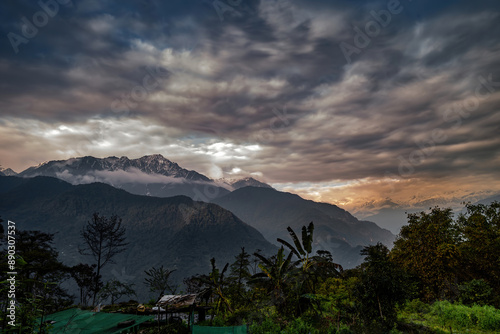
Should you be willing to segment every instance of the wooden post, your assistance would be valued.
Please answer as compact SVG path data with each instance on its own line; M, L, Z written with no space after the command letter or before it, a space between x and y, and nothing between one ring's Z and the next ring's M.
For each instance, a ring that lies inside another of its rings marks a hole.
M158 321L157 319L158 327L158 333L160 333L160 306L161 305L157 304L158 312L158 319L157 317Z
M198 311L198 323L205 320L206 316L206 310L203 308L199 308Z
M194 304L190 306L189 318L188 323L188 329L190 333L193 333L194 317Z

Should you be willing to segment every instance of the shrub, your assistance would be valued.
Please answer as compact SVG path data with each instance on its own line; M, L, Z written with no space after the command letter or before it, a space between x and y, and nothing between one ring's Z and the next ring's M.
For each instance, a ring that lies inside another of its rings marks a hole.
M477 305L472 307L472 308L477 319L477 327L483 330L493 330L497 331L500 330L500 310L496 309L491 306L479 306Z
M416 313L422 316L422 315L426 314L430 312L430 305L425 303L418 299L414 299L411 301L407 302L406 307L405 305L404 311L408 313Z
M250 333L255 334L271 334L280 333L281 329L278 323L274 322L273 319L269 318L265 318L262 323L255 323L250 326Z
M319 334L319 332L312 324L305 321L301 318L295 318L282 332L281 330L281 334Z
M452 304L447 301L443 301L434 303L431 308L431 313L436 316L437 316L441 325L446 328L465 329L477 328L483 330L496 331L500 331L500 311L491 306L483 306L475 305L471 307L459 304Z
M489 284L485 280L481 279L474 279L459 286L459 291L460 293L459 298L462 303L466 305L470 305L475 304L484 305L489 304L492 298L493 291Z

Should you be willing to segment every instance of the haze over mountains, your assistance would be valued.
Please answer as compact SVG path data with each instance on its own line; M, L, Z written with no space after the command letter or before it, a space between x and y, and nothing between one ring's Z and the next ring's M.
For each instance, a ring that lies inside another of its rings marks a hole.
M297 230L313 219L318 228L325 225L323 237L338 240L341 244L346 243L354 247L380 241L390 245L394 239L390 233L377 231L373 223L360 222L350 214L334 205L316 203L288 193L276 191L270 186L252 178L236 180L213 180L195 171L186 169L158 154L135 159L111 157L101 159L89 156L59 161L49 161L23 171L19 175L24 177L43 176L57 177L73 184L82 184L94 182L103 182L136 194L163 197L185 195L197 200L208 202L212 201L232 211L263 233L270 242L276 243L277 236L283 238L286 233L286 227L291 226ZM246 187L250 188L239 191L235 191ZM352 258L359 258L357 254ZM339 246L335 243L334 248Z
M483 204L490 204L494 201L500 201L500 194L489 195L483 192L471 192L464 196L457 196L446 198L435 197L430 199L421 199L416 196L411 202L399 202L388 199L374 203L370 202L358 207L351 211L356 217L375 222L380 227L388 229L394 234L398 234L401 227L407 223L407 214L426 211L436 206L443 208L452 208L456 215L463 211L464 207L464 203Z
M21 230L39 230L55 234L55 246L62 261L69 265L91 261L91 258L81 256L77 250L81 243L80 232L85 223L90 220L93 211L108 216L115 214L122 218L129 244L126 251L115 258L116 265L107 267L103 274L105 279L115 278L135 283L139 293L143 295L148 293L143 286L144 270L163 265L167 268L176 270L174 277L180 283L183 278L196 274L208 273L210 269L210 259L214 256L221 267L227 262L231 263L244 246L249 253L259 250L269 256L277 248L272 245L255 229L242 221L232 213L214 204L194 201L186 196L179 196L167 198L134 195L101 183L75 185L50 177L21 178L1 176L0 181L0 213L2 217L16 222L16 227Z
M252 178L236 180L213 180L195 171L185 169L160 155L151 155L137 159L110 157L102 159L89 156L58 161L49 161L19 173L18 177L6 176L0 177L0 215L5 218L18 221L21 229L38 229L57 234L56 247L60 250L63 261L73 264L77 261L83 261L76 251L81 227L89 220L93 212L109 215L116 214L123 218L131 247L116 262L121 265L112 269L116 272L123 270L136 276L152 266L164 265L170 268L177 268L176 276L179 280L192 274L208 272L209 258L215 257L220 265L231 262L242 246L250 253L258 249L268 254L273 253L278 245L276 238L290 238L286 229L289 225L297 232L312 220L315 225L314 248L327 250L331 252L335 261L347 268L354 267L362 261L360 250L364 246L381 242L391 247L394 238L393 234L371 222L359 220L346 211L334 205L306 200L296 195L275 190L270 186Z
M331 252L335 261L347 267L353 267L360 264L361 258L359 254L362 245L376 244L378 241L391 246L395 236L387 230L381 228L372 222L360 221L348 212L334 205L305 200L297 195L279 191L268 188L245 187L236 190L212 201L234 213L243 220L261 232L267 240L278 245L276 238L288 239L287 226L291 227L298 232L308 221L313 221L315 225L315 236L314 249L326 249Z
M97 158L89 156L57 161L49 161L27 169L18 175L23 177L48 176L59 178L73 184L83 184L95 182L102 182L135 194L165 197L180 195L188 196L196 200L206 201L229 192L240 187L249 186L270 186L251 178L236 180L213 180L195 171L182 168L178 164L167 159L161 155L156 154L134 159L130 159L126 157L117 157Z

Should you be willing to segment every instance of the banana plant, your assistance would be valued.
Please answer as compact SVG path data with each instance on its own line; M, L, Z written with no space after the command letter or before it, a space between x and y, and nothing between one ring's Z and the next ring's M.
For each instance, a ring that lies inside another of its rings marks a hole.
M286 295L285 290L289 282L292 277L292 273L295 267L292 263L292 258L293 254L289 253L286 257L284 247L281 247L276 255L269 258L267 258L258 253L254 253L254 256L258 258L261 262L258 265L261 271L252 276L248 283L254 284L258 284L264 287L273 297L273 302L278 306L283 306L286 302Z

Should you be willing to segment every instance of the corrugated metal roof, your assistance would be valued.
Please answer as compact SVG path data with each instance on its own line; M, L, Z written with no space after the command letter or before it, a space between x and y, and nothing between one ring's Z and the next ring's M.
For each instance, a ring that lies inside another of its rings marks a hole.
M186 295L165 295L162 297L160 299L157 303L157 305L168 309L175 308L181 308L190 306L194 304L196 300L197 295L195 294L190 294Z

